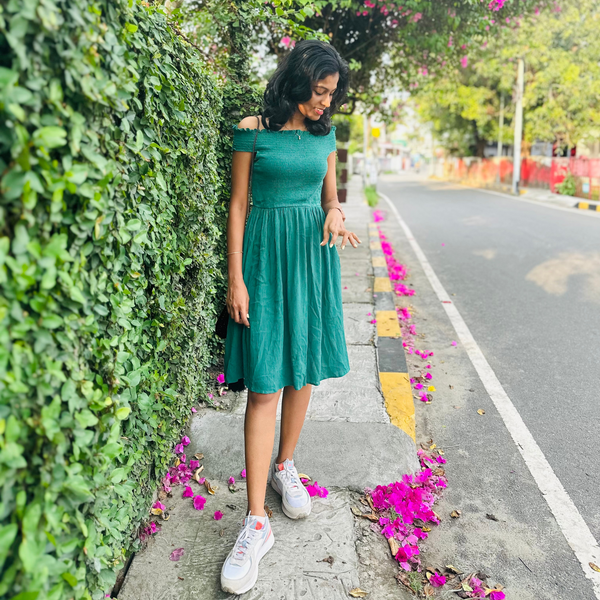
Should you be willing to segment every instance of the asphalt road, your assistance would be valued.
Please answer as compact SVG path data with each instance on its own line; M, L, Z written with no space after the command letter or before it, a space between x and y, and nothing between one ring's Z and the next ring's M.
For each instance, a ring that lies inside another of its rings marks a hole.
M392 200L464 319L484 355L596 540L600 540L600 486L597 470L600 433L600 220L573 210L569 212L458 186L386 175L377 188ZM493 533L491 522L468 521L461 531L455 526L452 535L452 551L466 562L474 560L479 552L488 568L514 587L508 598L583 600L595 598L590 582L584 576L500 418L495 411L461 349L438 353L438 384L444 382L445 398L418 410L418 428L448 446L450 488L448 496L456 502L471 503L473 516L490 506L505 519L502 533ZM417 326L429 343L448 347L446 336L457 339L402 233L389 211L383 226L413 272ZM490 418L483 424L474 415L474 396ZM447 550L439 549L439 560L451 560Z

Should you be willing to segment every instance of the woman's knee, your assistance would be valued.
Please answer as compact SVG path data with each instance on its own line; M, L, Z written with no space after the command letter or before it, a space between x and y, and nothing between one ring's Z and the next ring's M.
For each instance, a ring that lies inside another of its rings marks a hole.
M255 408L264 408L266 409L276 407L279 399L281 390L275 393L267 394L258 393L250 391L248 393L248 403L252 405Z

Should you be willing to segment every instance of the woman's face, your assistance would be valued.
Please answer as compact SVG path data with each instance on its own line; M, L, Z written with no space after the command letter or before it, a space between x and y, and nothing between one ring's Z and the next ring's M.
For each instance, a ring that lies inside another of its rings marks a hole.
M318 121L323 113L324 109L329 107L334 93L337 87L339 76L338 72L327 77L312 84L313 93L311 99L307 102L298 104L299 111L306 117L314 121Z

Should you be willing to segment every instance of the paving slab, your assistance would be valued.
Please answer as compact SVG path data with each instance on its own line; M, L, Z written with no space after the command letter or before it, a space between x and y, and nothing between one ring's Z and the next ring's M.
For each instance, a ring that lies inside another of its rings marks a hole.
M170 519L162 524L162 532L152 538L146 548L138 554L127 575L119 600L209 600L235 597L220 591L220 572L222 564L237 537L246 510L245 487L242 482L239 493L231 494L222 480L215 496L209 497L203 511L195 511L190 498L181 499L181 487L165 503L171 514ZM288 519L282 512L280 498L269 488L266 501L273 513L271 521L275 538L274 546L261 561L259 581L253 590L244 595L247 600L270 599L292 600L299 599L346 600L351 589L359 586L358 557L355 550L354 518L349 507L355 496L346 490L331 490L326 499L314 498L312 514L306 519L295 521ZM175 548L184 548L184 556L177 562L170 561L169 556ZM225 514L221 521L214 521L214 510L220 510ZM195 491L206 496L203 489L194 483ZM332 556L332 565L322 559Z
M358 345L360 344L373 345L375 338L375 325L370 322L373 318L373 308L360 303L346 303L343 305L344 317L344 326L347 345ZM371 316L367 315L371 312Z

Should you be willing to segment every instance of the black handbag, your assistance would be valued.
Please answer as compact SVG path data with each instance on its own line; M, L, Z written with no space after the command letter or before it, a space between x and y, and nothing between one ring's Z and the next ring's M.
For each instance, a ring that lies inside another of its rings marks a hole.
M226 339L229 318L229 314L226 303L217 320L215 327L215 333L220 339ZM250 210L251 197L252 181L253 166L255 159L255 150L256 142L260 125L260 118L257 117L258 122L253 144L252 155L250 170L248 190L248 197L246 217L246 224L247 222ZM237 382L228 384L228 388L233 391L243 391L245 388L244 379L242 378Z

